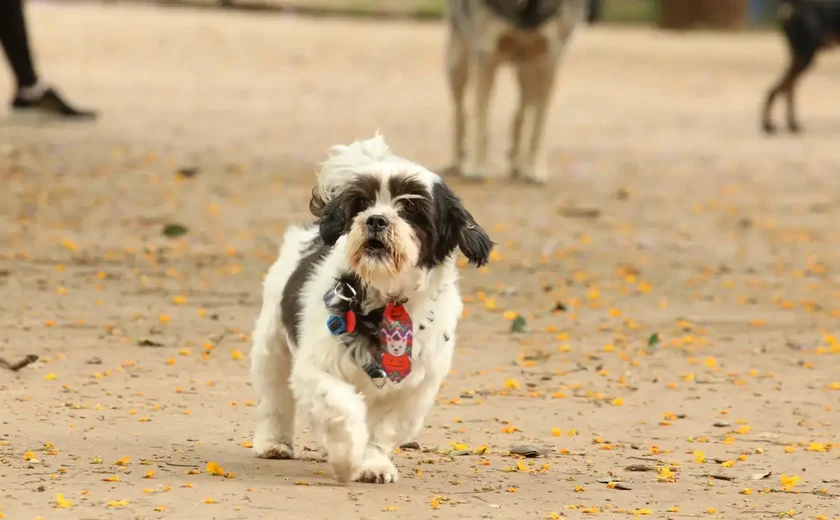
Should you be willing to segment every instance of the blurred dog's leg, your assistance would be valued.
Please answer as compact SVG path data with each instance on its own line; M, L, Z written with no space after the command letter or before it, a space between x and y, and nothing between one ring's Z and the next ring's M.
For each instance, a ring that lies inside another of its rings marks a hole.
M508 155L510 161L511 175L517 177L522 174L523 162L522 154L523 146L523 139L522 132L527 111L529 107L529 101L533 94L528 90L532 87L529 78L529 71L527 67L521 64L516 67L516 72L519 90L519 102L512 122L511 133L511 140Z
M772 121L772 109L776 97L781 93L785 94L787 105L787 124L789 129L794 132L799 132L801 128L797 120L795 102L795 86L800 76L812 64L816 49L803 53L797 53L792 55L790 64L782 77L769 91L766 98L763 113L763 128L766 133L774 133L776 128Z
M544 140L545 121L549 111L557 65L557 61L548 57L529 64L527 73L529 86L526 92L529 96L528 102L532 116L530 120L530 131L528 136L524 159L521 163L521 172L524 177L532 182L543 183L547 182L547 161Z
M451 173L461 174L465 155L464 143L466 132L466 117L464 103L465 94L469 73L469 65L466 46L463 36L455 33L455 28L450 28L446 56L448 77L453 105L452 152L452 162L450 166Z
M488 121L490 98L491 98L498 61L496 56L477 52L472 58L470 74L474 82L474 113L470 116L471 124L470 133L473 145L471 152L467 155L468 165L464 171L464 176L474 178L486 178L488 167Z
M798 56L789 74L789 79L785 83L785 92L787 104L787 124L788 128L791 132L798 133L801 129L796 112L795 95L796 86L801 76L810 66L816 53L816 48L803 55Z
M763 110L762 123L762 128L766 133L770 134L775 132L776 128L772 121L772 110L776 96L781 92L784 82L784 78L788 76L787 72L780 81L771 87L766 96Z

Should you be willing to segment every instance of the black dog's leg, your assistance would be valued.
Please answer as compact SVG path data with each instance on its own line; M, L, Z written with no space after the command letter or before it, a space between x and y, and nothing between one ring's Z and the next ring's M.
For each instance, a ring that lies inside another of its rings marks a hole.
M790 131L797 132L801 129L797 121L795 101L794 96L796 83L801 75L811 64L816 51L815 49L802 54L794 54L786 71L780 80L770 90L766 98L763 115L763 127L766 133L773 133L776 129L772 122L772 108L776 97L781 93L785 94L787 105L787 124Z
M776 96L781 92L785 77L789 76L786 74L780 81L771 88L766 97L763 113L763 128L766 133L770 134L774 133L776 129L772 121L772 109Z
M784 18L782 28L786 38L791 57L790 64L780 80L771 88L766 97L763 114L763 127L766 133L771 133L775 131L775 127L772 122L772 110L775 99L780 93L784 93L787 101L787 124L790 131L799 132L801 128L797 120L796 112L795 95L796 84L801 76L811 65L823 39L824 25L819 13L808 3L797 3L793 5L787 4L790 10Z
M790 132L799 133L801 130L796 113L795 94L796 85L801 76L810 66L813 62L814 57L816 53L816 49L810 49L806 54L797 56L789 72L786 76L784 84L787 104L787 125Z

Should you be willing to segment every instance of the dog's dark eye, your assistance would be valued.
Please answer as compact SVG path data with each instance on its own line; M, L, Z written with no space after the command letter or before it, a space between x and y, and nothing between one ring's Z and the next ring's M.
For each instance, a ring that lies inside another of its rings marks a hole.
M363 211L373 205L372 201L366 198L361 197L357 198L351 199L350 203L346 206L350 217L354 216L359 213Z
M417 206L413 203L411 201L407 201L403 203L403 211L407 214L416 214L418 210Z

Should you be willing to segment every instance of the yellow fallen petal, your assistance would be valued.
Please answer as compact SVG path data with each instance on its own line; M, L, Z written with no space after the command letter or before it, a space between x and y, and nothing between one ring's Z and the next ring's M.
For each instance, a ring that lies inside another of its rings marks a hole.
M55 508L63 509L72 507L72 501L66 499L62 493L56 493L56 503Z
M801 478L795 475L788 476L790 475L783 474L780 478L780 482L783 487L787 490L791 490L801 482Z
M206 470L209 474L219 476L223 476L226 472L215 462L211 461L206 465Z

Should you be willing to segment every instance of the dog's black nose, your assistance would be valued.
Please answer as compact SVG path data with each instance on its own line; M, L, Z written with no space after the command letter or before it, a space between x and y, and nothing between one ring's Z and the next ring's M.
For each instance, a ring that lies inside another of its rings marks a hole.
M366 223L368 229L372 232L378 233L386 229L389 225L388 219L381 215L372 215L367 218Z

